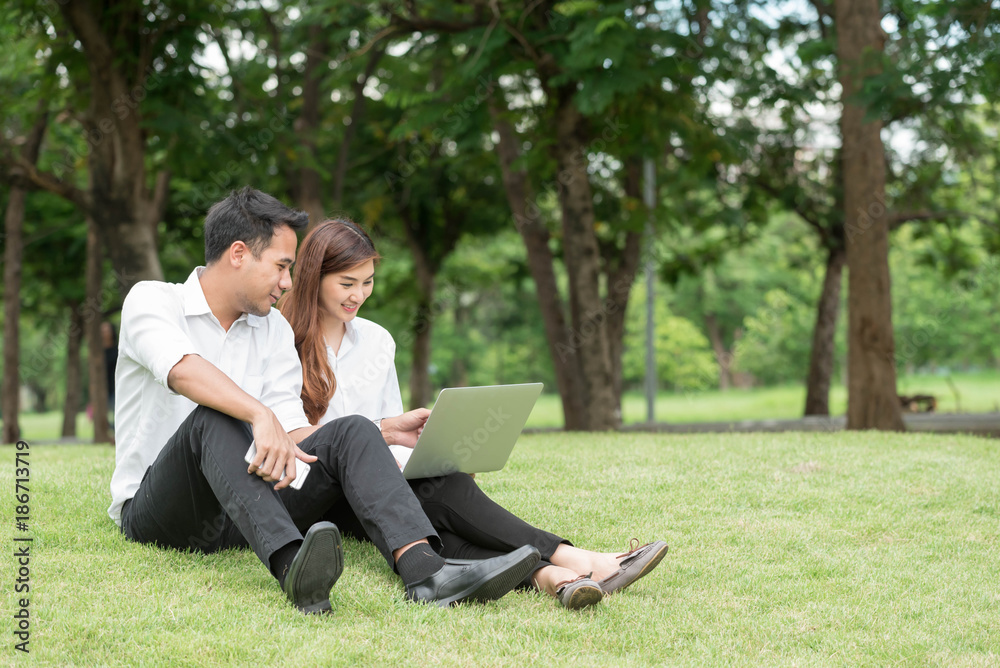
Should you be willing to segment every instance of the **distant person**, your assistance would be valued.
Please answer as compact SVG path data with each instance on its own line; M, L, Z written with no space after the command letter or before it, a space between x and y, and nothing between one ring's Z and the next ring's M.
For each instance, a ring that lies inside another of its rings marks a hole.
M118 356L118 351L117 338L114 326L110 321L103 321L101 324L101 335L104 352L104 356L108 402L108 408L110 416L109 425L112 430L114 429L115 380L115 373Z
M388 434L387 418L398 416L422 427L430 411L422 408L404 414L394 363L395 343L385 328L357 316L359 310L373 289L375 262L380 258L369 236L352 221L335 220L322 223L305 237L296 267L295 286L284 295L278 306L291 324L304 373L302 398L310 423L322 425L348 414L361 414L381 425L383 434ZM526 543L538 548L543 558L523 584L548 593L570 610L598 604L605 595L620 591L651 571L667 552L667 544L659 540L621 554L599 553L574 547L568 540L532 526L492 501L467 474L456 473L448 476L408 481L443 542L443 556L457 558L487 558L507 553Z
M349 508L406 587L407 599L443 604L498 599L515 586L538 562L538 551L528 545L497 558L464 563L448 562L435 548L442 543L400 473L378 429L366 418L353 416L311 427L299 396L303 375L288 322L271 307L291 284L289 269L296 257L296 231L305 227L307 216L258 191L247 187L211 207L204 228L207 266L195 268L182 285L147 280L132 287L123 305L116 380L118 429L110 515L130 541L209 552L249 545L296 607L307 613L330 610L329 593L343 570L341 537L334 523L343 507ZM415 440L416 421L402 417L390 422L403 441ZM300 490L293 489L297 459L313 465ZM244 457L253 442L257 451L248 467Z

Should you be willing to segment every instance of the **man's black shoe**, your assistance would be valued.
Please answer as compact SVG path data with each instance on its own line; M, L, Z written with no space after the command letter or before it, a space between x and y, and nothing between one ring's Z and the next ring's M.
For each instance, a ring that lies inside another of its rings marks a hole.
M333 523L323 521L312 525L306 534L302 544L290 566L282 587L287 597L298 609L307 614L325 612L331 609L329 594L333 586L343 572L343 555L339 531Z
M440 570L418 582L407 586L406 591L407 598L413 601L432 603L444 607L470 600L483 602L498 599L513 589L533 570L540 558L538 550L528 544L508 554L481 561L461 562L446 560L446 564Z

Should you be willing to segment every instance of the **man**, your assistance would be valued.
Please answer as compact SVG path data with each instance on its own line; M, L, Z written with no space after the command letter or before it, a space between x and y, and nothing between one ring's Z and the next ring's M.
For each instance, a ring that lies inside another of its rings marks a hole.
M246 187L211 207L205 222L206 266L195 269L184 284L141 282L132 289L123 304L116 383L117 446L110 515L130 540L207 552L249 545L278 581L289 600L305 613L330 610L329 591L343 570L341 540L333 521L346 502L390 565L402 576L409 599L447 605L461 601L497 599L515 586L536 564L539 552L528 545L504 557L475 562L447 562L431 547L441 542L399 471L378 426L355 415L316 428L309 425L300 402L301 370L290 326L272 306L291 283L290 272L297 244L296 231L305 227L307 216L258 191ZM382 422L380 429L396 443L414 439L418 426L403 417ZM296 476L296 458L312 466L300 490L290 487ZM252 442L257 451L248 469L244 458Z

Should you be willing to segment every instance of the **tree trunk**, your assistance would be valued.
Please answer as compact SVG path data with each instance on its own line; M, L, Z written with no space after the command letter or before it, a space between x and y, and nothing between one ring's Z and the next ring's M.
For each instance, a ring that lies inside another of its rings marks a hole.
M86 284L87 304L83 319L88 347L88 360L89 392L93 415L93 443L109 443L111 439L108 418L108 395L103 338L101 330L103 319L102 272L103 261L95 222L88 216Z
M48 390L44 387L36 383L29 383L28 388L34 399L33 411L41 413L48 412Z
M104 239L122 292L127 292L136 282L147 279L162 280L163 276L157 253L157 227L166 205L170 176L169 171L157 174L154 187L149 189L145 159L145 132L142 126L141 103L148 88L157 84L156 80L150 80L152 50L157 36L146 29L143 20L134 12L98 13L93 4L82 0L67 0L59 6L86 56L89 80L79 86L90 94L88 113L84 121L89 143L90 194L68 197L77 204L85 203L86 212L94 217ZM116 47L133 37L140 54L115 52Z
M3 417L2 443L13 443L20 439L19 417L20 409L20 298L24 242L23 237L23 227L27 197L26 189L18 185L11 185L5 214L4 284L4 332L3 336L4 360L2 387L2 406L0 412ZM22 151L23 159L33 167L37 162L48 119L47 101L39 103L37 120L28 135Z
M431 399L430 365L431 361L431 342L434 320L433 298L435 281L433 274L417 271L420 290L415 317L412 329L413 340L412 349L412 361L410 379L410 393L409 410L429 406Z
M335 207L339 209L342 205L344 188L347 177L347 170L350 153L350 147L364 116L367 97L363 94L364 88L384 53L383 49L376 47L370 55L365 71L361 77L352 84L354 96L351 112L351 123L344 129L336 163L333 182L333 195Z
M469 384L468 368L465 355L456 355L453 362L449 386L458 387L467 387ZM468 325L469 315L469 308L457 302L454 307L454 318L455 330L463 333ZM500 383L504 382L501 375Z
M556 140L553 150L558 172L558 196L561 212L563 235L564 259L569 280L570 310L573 329L570 342L578 351L584 390L584 407L589 431L615 429L621 425L621 414L616 408L606 325L609 305L602 301L600 293L600 254L596 236L592 191L587 170L586 133L586 120L575 107L573 101L576 85L560 89L556 97L555 112Z
M529 268L535 284L550 354L555 372L557 388L561 398L565 430L583 430L587 424L583 398L583 383L579 371L577 350L570 345L569 331L565 316L565 307L561 298L554 270L554 259L549 246L550 236L534 205L530 203L530 189L526 170L514 170L514 164L520 156L516 135L509 122L502 118L495 104L490 104L490 112L499 137L498 154L506 193L517 229L525 244Z
M294 124L295 133L304 155L304 163L300 168L298 176L299 207L309 215L309 227L312 228L325 220L325 213L322 199L323 180L317 166L320 161L316 143L320 122L321 82L326 68L328 47L326 27L311 24L308 29L309 42L303 80L302 109Z
M431 387L429 371L431 360L431 339L435 315L434 303L436 266L421 243L421 211L414 217L410 210L404 205L397 203L399 212L404 224L404 233L413 258L418 295L415 313L411 325L412 351L409 410L429 405L431 399Z
M807 390L804 414L829 416L829 394L834 365L836 328L840 309L840 299L843 269L846 259L844 248L839 247L829 248L822 291L818 302L808 376L806 384Z
M411 203L408 189L394 202L403 224L405 236L413 258L418 290L417 308L412 328L413 340L413 354L410 384L411 393L410 404L411 408L426 406L431 402L431 385L429 372L431 361L431 342L434 320L439 310L436 300L436 277L445 258L454 250L461 232L464 219L449 204L447 196L443 198L439 210L425 201L415 201ZM443 171L438 171L437 176L438 192L448 193Z
M624 315L625 307L617 305L617 299L613 302L613 297L609 291L608 302L616 304L616 310L609 312L606 325L611 372L612 389L614 401L614 406L620 421L622 412L621 401L622 403L623 383L622 358L624 345L625 323ZM631 287L631 283L627 287L620 289L626 294L617 296L627 302Z
M885 201L885 164L880 121L866 119L866 106L855 98L866 78L880 72L879 58L884 47L878 0L835 0L838 56L843 108L841 120L845 217L846 258L848 269L848 398L847 429L904 430L896 388L895 353L891 313L890 282L888 263L888 229Z
M726 350L720 328L714 313L706 313L705 318L706 330L717 361L719 377L718 376L719 388L722 391L726 391L732 387L733 383L732 372L731 368L732 364L732 354Z
M20 357L19 336L20 314L20 290L22 271L23 241L23 224L27 194L26 190L16 186L11 188L5 216L4 288L4 332L3 336L4 358L2 411L3 423L2 443L14 443L20 439L19 419L20 407Z
M81 305L77 302L70 302L70 320L67 338L66 378L66 393L63 413L62 438L76 437L76 418L80 407L82 391L81 372L81 345L83 334L83 322Z
M158 257L156 227L145 222L140 222L132 212L134 203L127 199L114 201L104 199L101 193L94 193L94 200L97 204L92 212L95 221L102 231L101 237L106 241L109 256L122 294L126 294L131 287L142 280L163 280L163 273Z
M628 303L640 263L642 231L630 230L626 234L624 245L621 249L609 244L603 253L606 275L608 316L606 325L612 378L612 384L618 414L621 415L621 403L623 388L622 358L624 343L626 314ZM641 179L642 163L640 158L631 158L626 161L625 168L624 189L626 197L636 200L641 200Z

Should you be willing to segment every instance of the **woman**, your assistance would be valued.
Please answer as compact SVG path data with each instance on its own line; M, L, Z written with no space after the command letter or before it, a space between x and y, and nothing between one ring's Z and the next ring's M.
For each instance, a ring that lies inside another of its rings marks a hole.
M378 423L389 445L414 446L394 431L396 425L405 425L412 435L430 413L422 408L404 414L394 364L395 343L385 328L356 315L372 291L376 263L380 258L369 236L350 220L335 220L324 222L307 235L298 254L294 287L282 297L279 307L292 326L304 373L302 397L307 417L316 425L347 415L359 413ZM430 479L408 481L443 542L441 554L449 558L488 558L530 543L540 551L542 560L530 579L533 586L554 596L566 607L576 609L593 605L651 571L665 555L668 546L660 540L620 554L598 553L574 547L569 541L534 527L510 513L488 498L469 476L461 473Z

